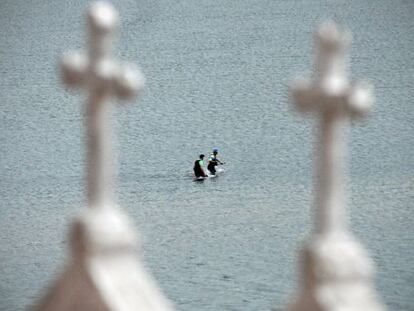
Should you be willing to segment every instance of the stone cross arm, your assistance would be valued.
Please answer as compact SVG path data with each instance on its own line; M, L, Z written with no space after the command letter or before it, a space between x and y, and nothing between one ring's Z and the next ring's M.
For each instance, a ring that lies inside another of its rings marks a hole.
M71 87L87 86L92 81L106 92L114 94L118 99L129 99L134 97L142 90L144 83L144 79L142 74L130 64L120 64L108 59L102 60L91 68L91 63L85 54L77 51L72 51L67 53L63 56L61 61L62 65L62 74L64 83Z
M303 113L308 112L336 111L349 116L352 118L365 115L369 110L373 102L373 93L372 86L366 83L357 83L342 90L337 92L334 87L314 85L316 84L310 80L300 79L295 82L291 88L291 92L294 104L297 110Z

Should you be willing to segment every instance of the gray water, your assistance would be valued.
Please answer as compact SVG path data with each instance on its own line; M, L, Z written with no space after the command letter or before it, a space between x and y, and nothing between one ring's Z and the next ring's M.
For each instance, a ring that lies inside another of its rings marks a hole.
M114 52L116 57L139 64L147 79L147 87L140 101L114 106L114 125L117 135L119 172L116 189L120 205L132 218L142 238L142 250L146 263L165 293L180 310L268 310L272 307L285 305L297 287L297 251L311 230L312 176L314 122L293 112L288 94L288 87L292 79L312 69L312 31L319 22L329 17L349 27L354 35L351 58L352 79L368 79L375 84L376 103L368 120L354 124L351 132L349 202L353 232L370 252L377 268L376 287L390 310L414 310L414 219L413 204L414 150L413 145L414 1L241 1L142 0L138 1L114 1L121 14L120 38ZM0 310L22 310L38 299L68 259L68 230L71 219L84 207L82 127L84 94L65 91L59 83L57 61L62 51L84 47L83 1L29 1L1 0L0 5L0 195ZM220 147L220 157L226 161L225 174L214 180L194 184L189 173L199 153L209 153L214 146Z

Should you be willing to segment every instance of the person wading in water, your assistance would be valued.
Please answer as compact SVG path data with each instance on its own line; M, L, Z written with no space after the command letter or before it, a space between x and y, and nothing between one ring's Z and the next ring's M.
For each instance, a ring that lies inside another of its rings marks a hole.
M215 175L216 174L216 170L215 167L219 164L224 164L224 162L222 162L217 158L218 150L217 148L214 148L212 153L211 154L209 158L209 162L207 168L211 175Z
M195 161L194 166L194 173L197 178L202 177L207 177L209 176L205 173L203 168L202 167L204 163L203 158L204 160L204 154L200 154L199 157L199 159Z

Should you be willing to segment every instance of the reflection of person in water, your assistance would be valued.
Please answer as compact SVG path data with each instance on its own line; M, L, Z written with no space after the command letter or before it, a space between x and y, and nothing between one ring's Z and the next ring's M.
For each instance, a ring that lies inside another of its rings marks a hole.
M199 159L195 161L194 166L194 173L196 177L207 177L202 166L204 165L204 160L203 162L204 156L204 154L200 154Z
M212 153L209 158L209 162L207 168L212 175L215 175L216 171L215 167L219 164L225 164L222 162L217 158L218 150L217 148L214 148Z

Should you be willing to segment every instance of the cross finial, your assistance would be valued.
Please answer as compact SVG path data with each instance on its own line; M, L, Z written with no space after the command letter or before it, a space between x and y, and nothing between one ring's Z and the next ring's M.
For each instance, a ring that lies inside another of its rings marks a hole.
M143 264L141 258L136 256L138 241L129 220L113 202L111 184L112 173L109 123L107 119L109 106L107 102L110 96L124 98L132 96L142 87L142 78L130 69L117 65L110 57L110 52L113 29L117 21L117 13L109 4L97 3L90 8L88 16L89 28L89 51L86 55L79 53L71 53L63 59L63 77L70 86L82 86L88 90L89 94L86 110L88 152L87 159L88 205L95 208L87 209L73 222L71 238L72 250L72 259L59 279L39 303L37 310L48 311L77 310L124 310L170 311L174 308L161 292Z
M315 36L318 52L315 68L314 78L310 80L303 79L296 82L292 89L294 103L298 110L302 112L312 111L320 115L320 143L318 152L320 152L319 163L317 170L318 186L315 205L316 211L316 231L335 230L341 230L345 220L342 184L343 164L343 148L342 125L350 118L362 115L366 112L372 103L373 99L371 88L361 84L352 85L348 80L345 53L351 41L351 36L347 31L342 31L331 21L320 26Z
M341 30L331 22L322 25L314 35L318 51L313 79L307 80L303 79L295 83L292 89L294 104L300 112L313 112L318 115L319 127L319 144L316 149L317 155L315 207L315 224L313 234L302 250L302 276L301 289L295 300L289 307L289 311L318 310L322 311L343 310L363 310L382 311L383 307L373 288L371 280L373 273L372 263L362 247L347 230L345 210L345 197L343 189L343 175L345 170L344 159L345 153L344 127L349 119L363 114L367 111L373 100L371 88L360 84L350 84L347 74L346 52L351 40L350 34Z
M118 13L110 4L103 2L94 2L88 12L88 19L89 35L88 39L89 47L88 53L72 52L66 54L62 59L62 70L64 82L70 87L81 86L87 89L89 93L89 97L86 108L88 153L87 158L87 182L88 188L87 197L89 206L104 206L112 203L112 156L110 143L111 137L108 115L109 106L107 102L110 96L122 99L127 99L136 95L143 88L144 80L140 72L126 65L116 63L111 57L113 33L118 21Z

